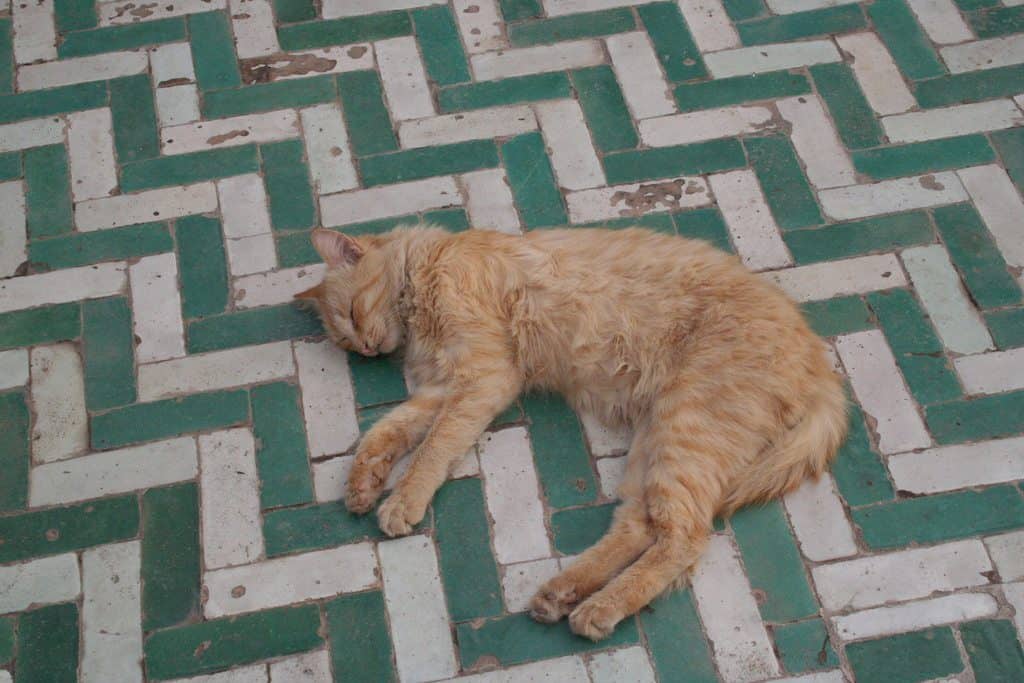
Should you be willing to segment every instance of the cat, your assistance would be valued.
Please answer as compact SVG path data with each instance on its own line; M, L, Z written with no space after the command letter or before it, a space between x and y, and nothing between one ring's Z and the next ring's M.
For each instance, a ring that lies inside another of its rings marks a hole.
M397 459L414 450L410 467L377 511L380 528L390 537L411 533L455 462L474 445L488 424L526 389L558 391L578 410L635 430L612 524L605 537L540 588L529 605L532 618L552 623L567 615L573 632L598 641L661 593L685 581L707 542L715 515L728 515L739 507L776 498L824 472L846 434L846 395L820 341L792 302L773 285L744 269L737 259L704 243L638 228L537 230L518 237L484 229L454 233L423 225L355 237L322 228L312 231L313 246L328 266L322 283L295 296L315 301L329 338L344 349L370 356L404 349L404 364L413 387L410 398L375 424L359 443L347 487L346 506L356 514L372 510Z

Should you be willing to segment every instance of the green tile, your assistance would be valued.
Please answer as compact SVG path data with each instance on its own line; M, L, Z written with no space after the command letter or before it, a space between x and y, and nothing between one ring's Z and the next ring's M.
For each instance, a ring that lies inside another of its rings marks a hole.
M392 660L392 647L387 622L384 599L380 590L341 596L325 603L324 608L334 674L338 680L356 683L386 683L397 679Z
M440 86L471 81L471 76L459 33L450 9L445 5L418 9L411 12L415 30L423 60L429 77Z
M215 314L224 311L228 302L228 277L220 221L215 218L200 216L188 216L176 220L175 231L178 250L178 264L183 316L189 318Z
M164 680L214 671L242 664L311 650L321 646L319 607L313 603L299 606L273 609L154 632L146 641L144 648L147 672L150 680Z
M560 72L555 72L481 82L444 88L438 92L438 102L442 113L482 108L533 101L564 98L572 96L567 75Z
M524 612L481 622L477 621L458 624L456 632L463 669L498 662L502 667L536 659L544 659L637 644L639 639L635 618L628 618L622 621L608 638L596 643L571 633L565 621L555 625L542 624L533 620Z
M1024 193L1024 128L1015 128L991 133L990 138L1000 156L1009 176L1020 190ZM1024 77L1024 70L1021 75Z
M9 617L0 617L0 665L6 664L13 658L15 650L15 629L16 619L13 615Z
M523 397L523 405L530 424L530 435L536 465L543 492L552 507L559 508L591 502L598 496L598 490L584 438L582 427L576 414L562 397L552 394L531 394Z
M991 308L1021 303L1022 293L993 239L977 212L969 202L959 205L943 207L934 210L935 221L952 260L963 279L975 302L982 308Z
M997 346L1001 349L1008 349L1024 345L1024 307L984 313L985 321Z
M509 24L507 30L511 44L516 47L559 42L583 38L608 35L633 30L636 26L632 12L626 7L601 11L584 12L548 19Z
M10 18L0 18L0 93L9 93L13 91L14 81L14 62L13 55L12 22Z
M995 7L968 14L968 21L976 34L980 38L988 38L1024 32L1024 6L1011 6L1009 7Z
M400 362L394 357L366 357L355 354L349 354L348 361L354 388L356 404L361 407L394 402L403 400L408 396Z
M301 410L298 388L283 381L251 388L250 398L253 422L253 432L256 442L256 460L259 473L261 505L264 509L275 507L308 503L313 500L312 482L309 467L304 417Z
M368 539L378 539L383 537L374 514L356 516L347 511L342 502L329 502L310 506L286 508L265 512L263 519L263 530L267 555L271 557L291 553L338 546Z
M303 158L304 148L301 140L289 140L262 145L260 151L263 161L264 181L269 202L271 223L275 230L292 230L308 228L316 224L316 209L307 164Z
M1013 623L1007 620L986 620L961 624L960 631L964 646L974 672L977 683L1000 683L1006 681L1024 681L1024 652L1017 637Z
M470 228L469 219L465 209L457 208L451 209L443 209L423 213L423 222L434 224L444 228L451 232L460 232Z
M801 305L802 311L815 333L823 337L831 337L870 329L874 327L871 315L863 299L856 295L836 297L832 299L807 302Z
M902 72L911 80L917 80L944 75L945 71L939 58L914 15L904 0L877 0L867 9L877 31Z
M798 265L844 258L879 251L893 251L900 247L936 242L935 234L927 215L923 210L828 225L815 229L790 231L785 234L784 239Z
M91 442L94 449L107 449L134 443L166 438L183 434L227 427L247 422L249 418L247 391L234 390L197 394L122 407L93 417L91 423Z
M728 229L719 210L713 207L682 211L672 215L678 234L687 238L700 239L708 242L719 249L730 253L734 252L729 236Z
M1014 435L1024 430L1024 391L1017 391L934 405L926 407L926 421L935 439L940 443L954 443L971 440L987 439Z
M543 10L539 0L500 0L500 6L503 18L508 22L520 19L525 19L542 16Z
M540 133L536 132L514 137L502 143L501 148L507 176L519 214L525 227L532 228L566 224L568 219Z
M19 635L16 683L74 683L78 680L77 675L79 652L79 612L75 602L42 607L22 614L19 619Z
M447 482L437 493L433 503L435 518L435 540L439 554L440 568L450 617L454 622L500 615L503 611L501 586L492 550L482 483L480 479L469 478Z
M291 26L279 27L278 32L281 50L292 51L380 40L393 37L411 35L413 26L406 11L397 11L376 14L313 22Z
M723 0L723 3L730 18L734 21L740 21L757 17L767 13L767 9L763 0Z
M399 405L401 403L392 403L366 407L362 407L357 410L357 422L360 434L365 434L374 424Z
M116 148L118 159L121 164L157 157L160 152L160 144L152 86L148 74L139 75L110 80L110 102Z
M95 7L95 3L90 0L54 0L54 9L56 29L58 33L89 29L96 27L98 23L98 19Z
M187 333L187 347L189 353L198 353L324 334L323 328L315 313L287 303L279 305L263 307L208 317L189 323Z
M0 315L0 348L25 346L77 339L81 332L80 303L72 302L13 312Z
M73 32L64 35L57 51L61 59L134 49L155 44L187 40L184 17L174 17L170 18Z
M1024 77L1024 64L976 71L922 81L915 84L914 96L922 108L932 108L1009 96L1019 93L1021 81Z
M86 265L103 261L126 259L171 251L174 246L166 223L156 222L113 229L73 234L46 240L33 240L29 245L29 258L35 270L51 270Z
M802 170L794 149L786 135L745 138L744 144L768 204L777 223L781 229L786 230L818 225L824 222L807 179Z
M734 138L724 138L707 142L644 150L622 152L605 156L604 166L608 183L615 184L686 175L696 175L745 167L747 163L741 142Z
M803 38L851 32L866 26L863 12L858 4L851 4L780 15L758 20L737 24L738 33L744 45L755 45L790 41Z
M954 0L954 2L959 8L965 12L991 6L998 5L1001 0Z
M294 23L312 20L316 19L316 6L314 0L274 0L274 14L278 22L282 24Z
M289 108L303 107L315 104L334 101L336 97L335 86L335 77L330 74L312 77L255 84L236 89L218 90L204 93L202 110L204 118L219 118Z
M762 617L768 622L787 622L813 615L818 612L818 606L809 585L797 545L780 502L774 501L762 506L744 508L732 516L731 523L747 574L757 597Z
M476 170L497 167L499 163L497 148L493 140L477 140L466 142L413 149L382 155L364 158L359 163L364 186L371 187L442 175L465 173Z
M669 81L684 81L708 76L698 48L677 3L669 2L657 2L639 6L637 12L652 41L655 51Z
M852 510L852 520L860 529L862 540L872 549L900 547L913 543L927 544L963 538L980 534L989 534L1024 526L1024 502L1015 486L992 486L979 492L971 490L911 498Z
M894 499L895 494L880 456L873 451L867 432L863 414L857 404L852 404L849 409L850 415L849 433L832 466L832 473L835 479L840 493L849 505L854 506Z
M967 135L962 136L854 152L852 156L856 170L876 180L906 176L988 163L995 159L995 154L983 135Z
M383 97L382 84L374 70L347 72L337 77L337 84L344 110L344 116L347 123L350 141L355 155L360 156L398 150L398 145Z
M21 152L9 152L0 154L0 181L19 179L22 175Z
M947 626L932 629L850 644L846 646L846 653L858 683L893 683L897 681L914 682L937 678L959 673L963 666L952 632Z
M681 110L685 112L734 105L753 101L778 99L784 97L804 95L811 92L810 83L805 75L784 70L750 75L730 77L680 85L674 89L674 96Z
M142 626L147 631L200 620L201 615L200 595L201 575L199 524L199 498L197 485L193 481L168 487L147 490L142 499L141 575L142 579Z
M82 350L85 379L86 406L90 411L101 410L134 402L136 398L134 367L134 337L132 327L132 313L126 297L110 297L109 298L89 300L82 303Z
M24 389L20 389L0 394L0 471L5 472L0 484L0 511L20 510L26 507L28 494L28 476L30 464L29 433L29 424L30 416Z
M0 563L8 563L35 557L60 554L133 538L137 535L139 524L138 502L134 495L106 498L83 503L0 517Z
M237 87L242 85L230 24L227 15L222 12L205 12L188 16L191 50L197 86L203 91ZM213 116L207 112L206 116Z
M259 164L255 144L156 157L152 159L126 164L122 167L121 186L126 193L157 187L176 185L186 185L202 181L259 172Z
M101 107L107 105L107 88L105 82L91 82L87 83L11 95L0 95L0 123L8 122Z
M635 148L639 140L621 90L610 66L603 65L572 71L572 81L595 145L599 150L605 152Z
M710 646L703 634L700 618L695 607L691 589L670 591L657 598L638 615L656 671L662 681L684 681L688 683L716 683L720 680L716 674Z
M812 66L810 71L821 95L831 113L841 139L846 146L854 150L878 146L884 142L883 131L854 76L850 67L841 63L831 63Z
M776 626L772 629L776 648L787 672L791 674L823 669L836 669L839 665L839 661L830 642L830 638L822 619L811 619L806 621L785 625Z
M68 233L73 229L73 213L67 152L63 144L28 149L24 153L25 181L26 228L30 239L53 236Z
M594 545L608 530L612 522L614 510L617 504L612 503L601 505L576 508L553 512L551 516L551 530L553 535L555 548L566 556L580 553Z

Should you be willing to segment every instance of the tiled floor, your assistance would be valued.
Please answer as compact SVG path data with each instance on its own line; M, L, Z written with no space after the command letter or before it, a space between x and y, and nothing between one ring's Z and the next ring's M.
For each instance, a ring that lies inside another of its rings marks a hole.
M760 681L1023 681L1024 616L1024 1L1015 0L684 0L639 4L618 0L213 0L0 0L0 533L0 682L189 680L213 683L360 681ZM419 217L459 230L471 225L515 232L568 224L640 225L713 241L787 289L830 343L855 399L850 437L829 478L721 524L688 590L664 597L597 645L522 613L531 591L599 536L609 520L626 442L552 398L526 397L499 419L436 498L427 520L410 538L382 541L374 517L352 518L338 501L358 434L406 394L400 370L391 361L350 358L324 342L318 321L289 301L322 273L307 237L316 224L371 233Z

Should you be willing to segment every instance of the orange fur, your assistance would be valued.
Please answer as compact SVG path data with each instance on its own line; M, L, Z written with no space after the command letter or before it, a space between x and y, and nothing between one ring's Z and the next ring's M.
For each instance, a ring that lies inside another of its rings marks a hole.
M708 539L714 515L782 495L825 470L846 433L846 408L841 383L829 365L820 339L810 330L796 306L775 287L746 271L736 259L703 243L637 229L618 230L580 229L537 231L521 236L474 230L456 234L421 226L367 238L351 238L326 230L314 231L314 245L330 264L321 289L312 288L329 336L344 348L370 354L405 348L405 365L416 386L410 399L376 424L362 439L350 477L347 504L356 513L371 510L396 459L415 448L410 468L377 512L382 529L390 535L406 534L420 521L453 461L469 449L489 423L525 388L562 392L576 408L635 429L618 508L609 534L538 591L530 609L536 619L553 622L568 613L573 631L596 640L607 636L618 622L688 575Z

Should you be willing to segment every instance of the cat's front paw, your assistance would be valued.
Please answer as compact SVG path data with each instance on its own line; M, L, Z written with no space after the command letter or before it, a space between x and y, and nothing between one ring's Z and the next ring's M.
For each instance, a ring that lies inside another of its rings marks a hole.
M382 486L369 484L357 480L353 477L350 477L347 488L345 500L346 508L351 512L357 514L365 514L371 510L379 498L383 490Z
M578 635L597 641L601 640L609 636L623 616L619 610L613 605L606 603L599 598L591 598L579 605L569 616L570 627L572 631Z
M424 513L413 510L406 499L396 491L380 505L377 511L378 520L381 530L390 537L403 536L411 533L414 526L422 520Z
M579 598L574 584L567 582L561 577L555 577L544 585L533 597L530 604L530 615L534 620L544 623L553 623L558 621L564 616L570 613L576 605Z

